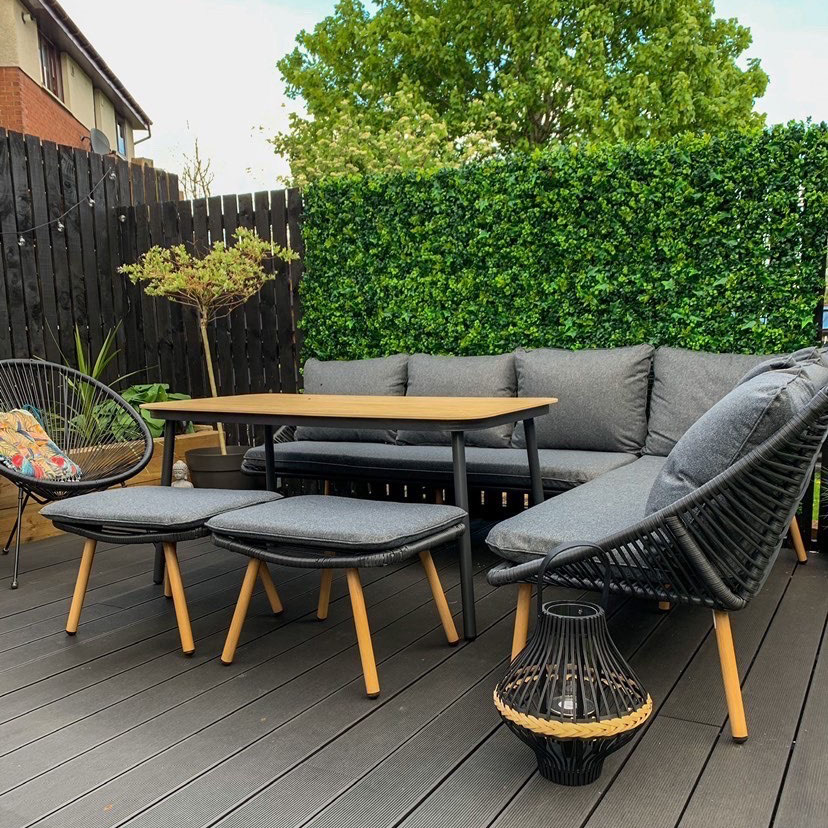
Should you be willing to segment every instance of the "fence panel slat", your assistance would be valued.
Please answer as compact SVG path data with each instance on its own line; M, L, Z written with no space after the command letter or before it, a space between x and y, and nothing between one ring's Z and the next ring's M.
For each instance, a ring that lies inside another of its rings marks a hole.
M193 309L186 307L181 307L186 343L188 382L186 392L195 397L208 396L210 392L206 381L202 351L196 315ZM193 207L192 201L175 201L174 207L177 211L179 232L181 240L192 255L194 248L194 230Z
M258 308L260 323L261 369L258 374L261 378L261 390L274 391L280 388L278 373L278 357L275 279L263 285L259 298ZM261 238L272 242L271 210L267 191L259 191L254 196L255 230ZM263 264L267 273L276 274L274 259L270 258Z
M98 260L99 272L103 271L107 274L110 287L112 310L112 321L116 328L116 342L118 349L117 364L119 377L128 373L127 356L128 302L125 285L126 277L117 271L123 262L120 253L120 232L118 190L118 174L116 162L110 157L104 157L102 165L106 176L102 190L103 203L101 212L96 211L96 234L100 226L102 243L106 249L98 251Z
M291 305L294 336L294 365L298 364L301 359L303 339L300 323L301 319L301 307L299 293L301 281L304 273L304 244L301 232L301 218L303 209L301 193L297 188L287 189L288 229L289 240L291 247L300 257L289 264L291 291ZM302 385L301 377L297 377L297 382Z
M83 261L81 245L81 232L79 211L75 207L79 200L75 171L74 152L71 148L60 146L58 150L61 183L65 208L68 212L64 219L69 269L69 281L71 290L74 325L80 333L81 342L85 349L88 344L88 306L83 268Z
M291 289L289 268L287 263L279 261L275 263L277 276L275 284L275 295L278 331L278 357L280 384L281 390L292 393L297 391L298 377L294 346L294 326L291 302ZM271 191L271 209L274 243L286 248L288 242L288 232L286 190Z
M62 362L59 344L59 323L55 277L52 259L52 245L50 221L47 199L44 168L45 160L39 139L33 136L26 136L26 150L29 167L29 175L32 198L32 216L36 229L35 234L37 271L40 284L43 314L44 340L46 359L55 362Z

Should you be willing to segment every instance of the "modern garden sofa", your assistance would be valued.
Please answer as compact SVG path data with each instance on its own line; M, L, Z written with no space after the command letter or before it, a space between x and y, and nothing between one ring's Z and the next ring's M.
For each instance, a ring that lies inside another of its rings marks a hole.
M645 344L621 348L572 351L557 349L520 350L497 356L452 357L418 354L352 361L307 361L303 374L307 393L436 396L556 396L559 401L549 414L536 421L542 479L547 497L606 476L605 485L611 489L617 480L639 480L641 487L651 484L676 441L698 418L729 391L746 372L764 360L765 356L707 353ZM335 480L398 481L450 486L452 478L452 457L449 433L366 430L354 431L302 427L281 429L275 449L276 472L281 476ZM529 491L530 483L522 424L466 433L466 459L470 487ZM250 474L264 474L264 446L248 450L243 467Z

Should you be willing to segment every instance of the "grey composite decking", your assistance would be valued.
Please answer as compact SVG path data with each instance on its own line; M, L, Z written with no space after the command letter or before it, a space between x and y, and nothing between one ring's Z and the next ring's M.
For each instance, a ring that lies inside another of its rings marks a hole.
M147 547L100 547L78 636L68 638L62 631L81 546L79 539L62 537L27 546L21 589L8 592L8 577L0 581L0 826L49 828L307 826L315 828L460 827L707 828L823 828L828 822L828 648L824 647L828 602L828 561L814 555L808 565L795 567L793 553L785 549L758 600L732 617L751 737L742 747L730 741L709 611L681 608L665 613L629 600L612 606L610 629L656 701L657 713L632 743L609 759L600 782L577 790L553 786L535 774L533 755L499 723L490 695L509 653L514 590L488 588L484 576L491 559L478 541L483 527L477 526L475 551L479 639L447 648L422 570L414 563L363 573L383 694L373 702L364 697L344 579L336 574L329 617L323 624L313 619L319 573L272 568L287 611L279 618L268 615L262 595L256 595L234 665L225 668L217 661L246 561L203 540L182 544L180 556L198 650L192 659L181 656L172 608L151 583L152 553ZM460 611L459 577L452 549L434 554L453 610Z

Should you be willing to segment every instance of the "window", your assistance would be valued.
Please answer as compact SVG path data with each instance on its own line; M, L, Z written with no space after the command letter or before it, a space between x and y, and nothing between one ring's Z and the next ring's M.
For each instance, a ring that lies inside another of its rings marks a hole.
M61 100L64 100L64 94L58 49L51 42L42 35L39 36L39 45L43 84L54 94Z
M125 120L119 116L116 120L116 132L117 152L122 156L126 157L127 153L126 136L126 127Z

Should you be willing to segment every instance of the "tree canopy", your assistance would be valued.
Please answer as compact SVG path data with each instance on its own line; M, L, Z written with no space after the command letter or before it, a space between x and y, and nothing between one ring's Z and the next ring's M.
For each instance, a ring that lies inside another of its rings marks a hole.
M297 37L297 47L278 62L290 97L303 99L309 116L291 115L290 129L272 139L277 151L287 156L298 185L325 175L452 165L489 152L527 151L549 144L582 140L664 138L683 132L699 133L762 125L765 117L753 111L754 101L763 94L769 80L756 59L748 59L743 69L737 62L751 43L750 31L734 19L716 19L712 0L379 0L373 13L361 0L339 0L334 13Z

